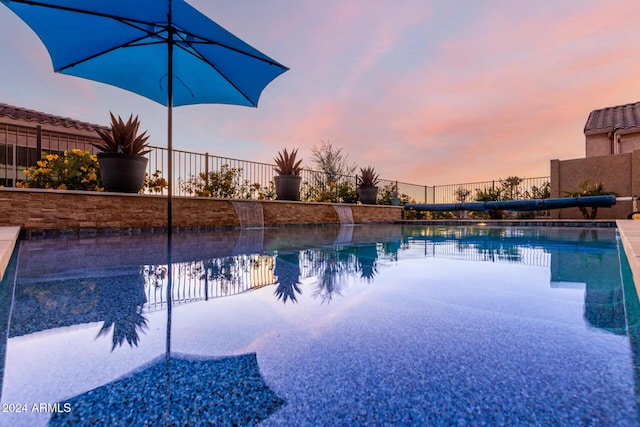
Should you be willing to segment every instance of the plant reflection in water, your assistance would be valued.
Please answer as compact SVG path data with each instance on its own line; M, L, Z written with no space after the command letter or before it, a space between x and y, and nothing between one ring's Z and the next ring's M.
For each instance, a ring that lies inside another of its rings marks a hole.
M276 297L284 303L286 303L289 298L293 303L297 302L296 293L300 294L301 290L299 286L301 274L299 256L299 252L296 252L290 253L279 253L276 257L274 272L277 286L275 292Z
M140 338L139 333L144 331L147 327L147 319L143 316L142 311L147 299L144 291L145 285L145 272L139 270L135 273L107 277L96 279L104 283L98 287L100 295L97 311L103 320L103 324L96 338L107 335L113 327L112 344L111 352L118 346L122 346L125 341L132 347L137 346Z

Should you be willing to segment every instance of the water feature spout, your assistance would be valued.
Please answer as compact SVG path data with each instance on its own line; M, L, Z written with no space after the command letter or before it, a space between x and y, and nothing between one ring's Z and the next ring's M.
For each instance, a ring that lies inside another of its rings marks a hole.
M353 225L354 223L352 210L350 206L340 205L334 205L333 206L338 216L341 225Z
M264 227L264 219L262 203L251 201L231 201L240 223L240 228L259 227Z

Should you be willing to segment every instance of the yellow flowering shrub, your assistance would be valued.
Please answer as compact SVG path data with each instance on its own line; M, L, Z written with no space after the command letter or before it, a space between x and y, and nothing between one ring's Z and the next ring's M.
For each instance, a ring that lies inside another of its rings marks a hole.
M168 184L165 178L161 176L161 170L156 170L150 177L146 172L142 191L147 191L150 193L161 194L165 188L168 188Z
M16 186L23 188L40 188L68 190L102 191L102 185L99 172L99 167L97 157L85 150L75 149L64 152L63 157L56 154L43 154L42 159L37 161L36 165L29 168L24 171L27 178L23 181L16 183Z

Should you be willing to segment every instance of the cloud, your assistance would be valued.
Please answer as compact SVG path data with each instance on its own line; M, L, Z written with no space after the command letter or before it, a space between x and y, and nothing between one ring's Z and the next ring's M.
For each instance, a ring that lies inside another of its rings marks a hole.
M275 0L268 2L191 0L193 5L251 44L292 69L266 87L258 109L228 106L194 106L175 109L175 147L268 163L282 147L298 148L302 157L309 160L311 147L324 139L341 148L358 164L375 166L385 178L430 185L490 180L512 175L548 175L549 160L584 156L583 126L591 110L640 100L640 80L636 76L640 60L634 41L640 38L640 28L635 21L640 12L640 3L630 0L563 0L522 3L508 0L485 1L407 0L298 2L293 0ZM160 146L166 133L166 109L147 100L85 80L52 74L47 53L32 32L4 8L0 13L0 24L8 35L0 44L3 58L11 58L0 71L5 102L90 121L106 122L109 109L139 114Z

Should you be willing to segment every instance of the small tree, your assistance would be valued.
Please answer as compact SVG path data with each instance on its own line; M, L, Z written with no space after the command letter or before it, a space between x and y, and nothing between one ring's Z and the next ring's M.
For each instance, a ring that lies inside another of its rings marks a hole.
M348 156L343 153L343 149L334 147L330 142L322 140L321 147L313 146L311 159L315 165L315 171L310 173L311 179L303 184L301 190L303 200L345 203L356 203L357 197L355 182L353 176L357 166L348 162Z
M519 185L522 183L523 179L519 177L515 176L510 176L505 179L501 179L500 181L503 192L502 197L504 198L501 200L517 200L520 196L520 192Z
M476 201L495 201L504 200L504 188L500 187L501 188L490 187L492 188L485 188L484 190L476 189ZM491 210L487 212L491 220L492 219L504 219L504 210Z
M591 185L590 185L588 179L580 183L577 190L573 191L563 192L568 197L581 197L588 196L611 195L617 196L617 193L605 189L601 182ZM598 207L586 207L580 206L578 208L582 214L584 219L595 219L598 211Z
M455 192L456 202L461 203L466 202L467 199L471 192L470 190L463 187L459 187Z
M328 141L321 140L321 147L314 146L311 150L312 154L311 160L316 164L316 169L323 173L325 177L319 178L325 186L332 182L336 183L340 181L342 177L346 176L353 175L358 166L348 163L348 155L343 154L343 148L339 148L335 147Z

